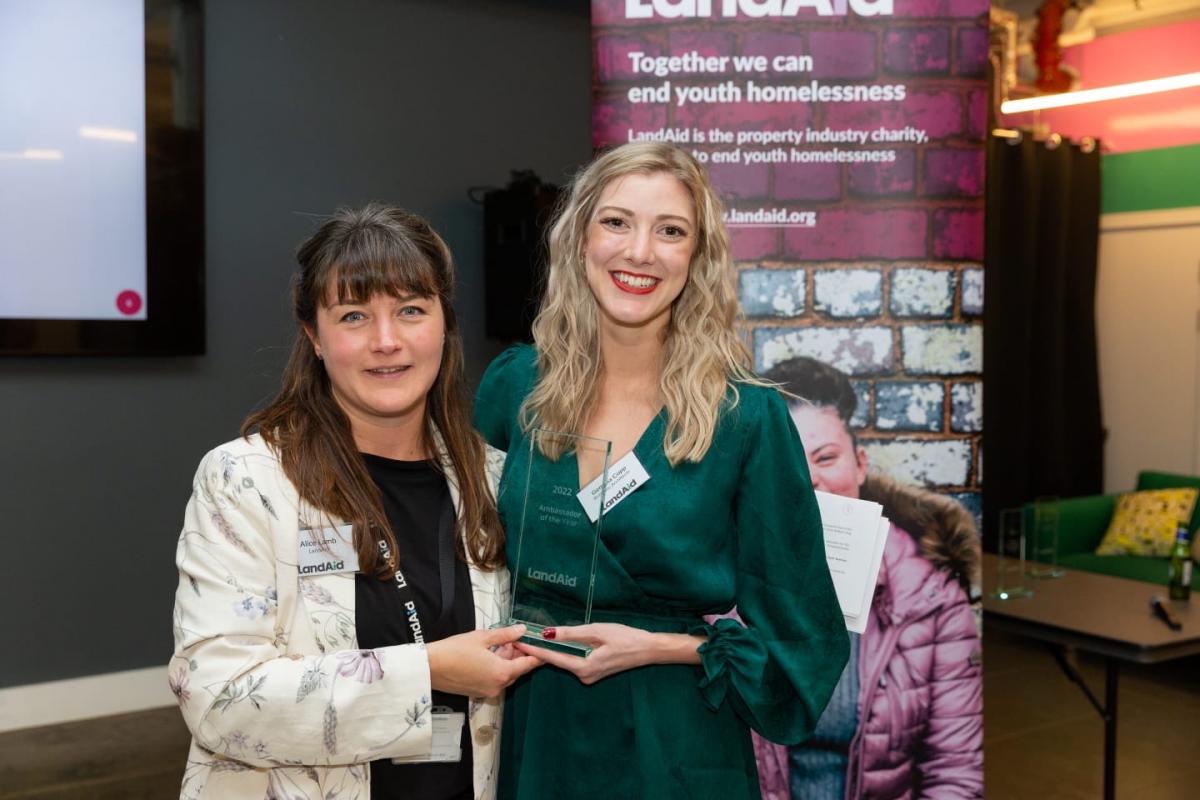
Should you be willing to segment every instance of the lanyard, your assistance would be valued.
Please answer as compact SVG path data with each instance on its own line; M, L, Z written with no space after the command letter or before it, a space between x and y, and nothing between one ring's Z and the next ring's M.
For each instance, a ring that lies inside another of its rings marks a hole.
M452 613L456 588L456 570L454 560L454 530L455 510L448 491L443 501L438 524L438 566L441 600L440 612L434 624L439 623ZM409 628L414 643L424 644L425 640L415 596L396 560L393 583L396 588L407 615ZM378 544L383 559L390 559L391 555L387 542L381 539Z

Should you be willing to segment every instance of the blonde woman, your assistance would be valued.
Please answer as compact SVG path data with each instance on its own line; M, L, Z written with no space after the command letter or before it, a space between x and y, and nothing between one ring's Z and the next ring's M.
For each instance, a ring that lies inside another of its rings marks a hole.
M514 683L506 709L498 795L507 798L755 798L759 790L749 730L786 744L802 741L817 722L847 658L847 636L825 562L821 526L804 454L783 397L755 377L733 324L737 309L728 244L719 203L703 169L688 153L669 145L637 142L603 154L578 175L550 236L550 269L531 347L512 348L492 363L477 393L476 424L491 444L509 452L497 506L512 538L522 514L524 457L534 426L610 440L614 462L631 453L649 477L610 507L604 518L592 624L546 630L546 638L583 642L594 648L586 658L519 645L549 665ZM580 487L600 472L601 464L579 455ZM746 624L727 619L708 625L701 617L727 611L736 603Z
M484 444L470 425L462 367L462 347L453 306L454 273L448 247L423 219L398 208L374 205L335 213L300 247L292 298L298 331L279 395L243 424L243 437L212 450L199 466L176 553L180 579L176 597L170 682L193 738L180 798L289 798L299 800L407 798L462 800L494 797L500 697L508 683L539 663L510 647L524 627L486 629L508 615L503 535L495 509Z

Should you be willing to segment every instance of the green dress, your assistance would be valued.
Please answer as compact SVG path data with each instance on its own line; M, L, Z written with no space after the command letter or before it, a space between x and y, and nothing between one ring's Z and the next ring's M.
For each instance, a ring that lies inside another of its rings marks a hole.
M555 798L759 798L758 780L749 729L779 743L796 744L810 735L842 671L848 655L847 633L826 565L820 519L803 450L782 398L774 389L740 385L738 405L724 413L705 459L671 468L663 450L665 411L653 420L633 449L651 478L604 515L592 621L619 622L653 631L694 633L709 638L700 648L701 665L652 665L621 672L587 687L566 671L544 666L523 677L510 690L504 710L499 798ZM535 351L518 345L492 362L476 394L476 426L491 445L509 452L497 505L510 537L510 562L522 514L524 466L516 454L528 452L528 439L517 421L518 409L536 380ZM701 617L727 612L736 604L745 626L726 618L709 625Z

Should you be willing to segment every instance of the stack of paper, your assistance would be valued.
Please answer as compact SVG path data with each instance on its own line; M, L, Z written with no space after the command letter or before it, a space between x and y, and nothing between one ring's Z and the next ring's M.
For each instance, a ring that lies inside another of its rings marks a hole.
M827 562L848 629L859 634L865 630L890 524L889 520L882 516L882 506L876 503L817 491L816 495L823 524Z

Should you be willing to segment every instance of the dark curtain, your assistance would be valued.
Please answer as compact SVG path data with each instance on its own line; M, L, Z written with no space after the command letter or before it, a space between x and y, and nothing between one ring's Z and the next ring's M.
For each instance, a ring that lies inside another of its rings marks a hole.
M1068 497L1100 493L1103 481L1103 446L1095 320L1095 297L1100 201L1100 160L1098 148L1088 153L1064 140L1056 149L1026 136L1017 144L989 136L987 155L984 382L984 493L985 543L993 544L999 511L1044 496Z

